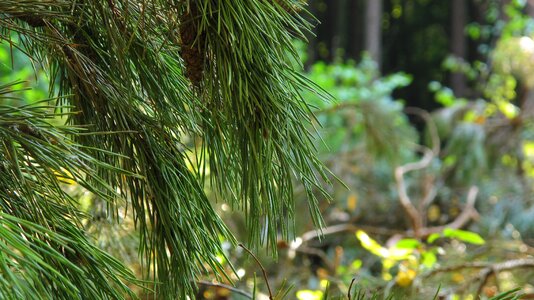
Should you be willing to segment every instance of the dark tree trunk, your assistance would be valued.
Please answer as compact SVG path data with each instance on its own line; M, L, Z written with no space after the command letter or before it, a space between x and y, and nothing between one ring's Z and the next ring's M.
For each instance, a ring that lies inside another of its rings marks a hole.
M347 50L346 57L352 59L359 59L361 51L363 51L363 38L364 30L363 13L362 13L364 5L365 4L363 0L350 0L348 7L348 17L347 40Z
M466 0L452 0L451 29L451 51L453 56L463 62L466 60L467 49L466 38L464 33L464 29L466 25L467 9L467 5ZM466 95L466 79L464 74L460 72L453 72L450 77L451 86L456 96L461 97Z
M534 0L528 0L526 8L526 11L529 16L534 17Z
M382 30L382 19L383 5L382 0L367 0L366 6L365 23L365 49L370 55L372 59L376 61L380 69L382 59Z
M348 22L347 18L348 14L348 8L349 0L337 0L338 4L337 8L336 37L333 44L333 50L334 58L344 58L346 54L347 44L347 40Z

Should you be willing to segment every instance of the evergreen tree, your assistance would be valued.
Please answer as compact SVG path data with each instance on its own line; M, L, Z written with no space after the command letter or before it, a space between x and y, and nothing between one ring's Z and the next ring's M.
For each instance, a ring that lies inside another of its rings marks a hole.
M314 191L328 198L317 182L327 179L327 171L315 156L310 133L310 110L301 95L302 90L317 91L316 87L300 75L295 65L298 58L292 43L292 38L302 38L310 26L301 16L302 3L290 0L2 0L0 4L0 40L22 51L49 73L51 97L33 105L13 105L11 100L20 97L16 82L0 82L0 299L117 299L135 297L126 284L139 283L127 267L94 245L82 226L83 219L88 217L59 183L71 179L106 202L108 215L116 217L118 204L124 200L131 206L140 235L140 256L147 270L146 278L156 279L155 292L159 300L192 295L196 280L206 269L221 272L216 256L221 253L220 238L234 242L234 238L214 210L204 191L206 172L209 167L209 182L223 201L246 213L250 245L273 247L279 234L288 238L294 213L293 179L300 181L307 191L311 215L318 227L321 222ZM202 141L200 148L186 144L183 136L193 137Z

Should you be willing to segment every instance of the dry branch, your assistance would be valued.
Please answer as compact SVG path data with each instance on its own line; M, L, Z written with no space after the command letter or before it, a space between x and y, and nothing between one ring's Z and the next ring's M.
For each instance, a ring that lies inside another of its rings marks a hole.
M273 296L269 282L267 274L265 269L259 260L254 253L242 244L240 242L239 246L245 250L246 252L250 254L259 266L262 271L263 276L266 283L269 294L269 299L272 300L274 299Z
M395 179L397 184L397 188L399 196L399 200L401 204L411 223L414 233L415 237L419 237L421 236L420 232L423 226L422 222L422 218L420 213L411 201L407 193L407 189L406 184L404 180L404 175L409 172L417 170L423 169L429 166L432 161L434 157L434 152L427 148L423 148L424 154L422 159L416 162L410 163L400 166L395 169Z

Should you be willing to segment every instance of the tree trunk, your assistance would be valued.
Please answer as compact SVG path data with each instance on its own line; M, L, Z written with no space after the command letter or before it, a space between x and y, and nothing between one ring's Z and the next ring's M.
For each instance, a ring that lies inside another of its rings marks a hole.
M526 8L526 11L529 16L534 17L534 0L528 0Z
M359 0L353 0L349 2L348 11L347 40L347 53L346 57L352 59L359 59L361 55L361 51L363 50L363 39L364 29L363 27L364 23L362 19L363 14L362 10L364 5L363 1Z
M365 23L365 49L370 55L372 59L376 61L380 69L381 63L381 57L382 53L381 44L382 13L383 1L381 0L367 0L366 6Z
M463 62L466 58L466 38L464 33L464 29L466 24L466 6L467 4L465 0L452 0L451 35L451 51L453 56ZM459 97L465 96L466 92L466 79L463 73L459 72L453 72L450 77L451 85L455 95Z

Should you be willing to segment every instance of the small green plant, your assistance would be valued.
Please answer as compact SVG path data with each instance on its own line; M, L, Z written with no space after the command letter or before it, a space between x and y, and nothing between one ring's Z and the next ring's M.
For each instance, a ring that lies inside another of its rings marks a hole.
M436 264L438 260L437 254L444 251L434 243L440 238L448 238L467 243L478 245L485 243L484 239L476 233L459 229L445 228L442 232L431 234L426 240L426 242L411 238L400 239L393 246L387 247L381 245L362 230L356 231L356 236L364 249L381 258L382 262L382 275L383 279L389 281L393 279L398 286L405 287L411 286L417 275L427 270L431 270ZM397 272L395 276L391 270L396 266Z

